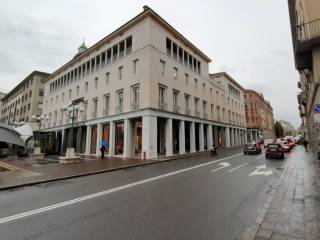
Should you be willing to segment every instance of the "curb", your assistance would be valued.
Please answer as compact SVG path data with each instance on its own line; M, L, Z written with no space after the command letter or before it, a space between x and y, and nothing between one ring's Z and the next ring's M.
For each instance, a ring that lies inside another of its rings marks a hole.
M137 167L149 165L162 163L180 159L184 158L188 158L198 156L204 155L208 151L201 151L203 152L194 153L190 154L178 155L174 157L168 157L163 159L157 160L151 160L154 162L141 163L123 166L115 168L112 168L94 171L84 173L80 174L71 175L58 178L55 178L37 181L13 185L10 186L0 187L0 192L3 191L30 186L46 183L50 182L59 181L87 176L103 173L115 171L120 170ZM238 148L233 148L229 150L235 150Z

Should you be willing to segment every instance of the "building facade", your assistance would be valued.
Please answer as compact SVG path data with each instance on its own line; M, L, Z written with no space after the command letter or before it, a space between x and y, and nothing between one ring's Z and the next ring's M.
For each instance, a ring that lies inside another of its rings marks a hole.
M299 73L300 79L298 86L301 90L298 94L299 111L305 135L314 151L318 149L320 133L320 122L319 115L314 107L320 103L320 91L319 87L320 79L320 7L320 1L316 0L288 0L291 29L294 54L295 62L295 66Z
M262 139L275 138L273 111L269 101L266 101L261 93L257 93L256 91L246 89L244 94L245 106L245 111L247 131L247 135L248 141L257 141Z
M102 138L110 144L108 151L109 156L153 158L206 150L214 142L222 147L238 146L245 143L245 127L243 101L243 90L235 97L225 86L224 81L228 81L227 77L219 83L209 77L208 67L210 59L150 8L144 6L144 11L109 35L88 49L81 47L77 55L70 61L54 72L47 80L45 87L44 109L43 113L49 120L43 130L47 131L56 132L58 152L66 152L66 140L70 134L71 120L66 116L63 106L75 103L80 104L79 116L76 121L74 132L74 145L77 153L99 155L99 142ZM227 98L235 98L242 108L232 109L226 103ZM227 118L228 111L236 112L238 117L233 120ZM231 82L228 86L238 87L235 83Z
M2 120L1 114L2 108L2 101L1 100L7 95L4 93L0 92L0 122L4 122Z
M0 100L2 104L0 114L0 120L6 124L11 125L21 122L26 122L30 121L33 115L41 115L42 111L42 105L43 101L45 80L50 74L43 72L37 71L33 71L13 89L4 97Z

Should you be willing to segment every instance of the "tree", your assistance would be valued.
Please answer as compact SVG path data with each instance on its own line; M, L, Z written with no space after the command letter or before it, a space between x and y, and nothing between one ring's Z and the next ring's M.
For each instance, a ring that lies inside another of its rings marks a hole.
M275 134L277 138L283 137L284 131L284 130L280 122L276 121L275 124L274 129L275 127Z

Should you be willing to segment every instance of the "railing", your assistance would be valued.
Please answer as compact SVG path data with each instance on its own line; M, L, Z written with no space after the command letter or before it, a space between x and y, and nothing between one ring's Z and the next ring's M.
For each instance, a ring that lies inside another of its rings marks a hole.
M297 37L297 41L299 42L309 40L313 38L320 37L320 19L316 19L316 20L296 26Z
M133 110L134 111L139 109L139 102L135 103L131 103L131 110Z
M159 106L159 109L162 110L167 110L167 103L163 102L158 101L160 102L158 102Z
M186 116L187 115L191 115L191 109L186 108L185 111Z
M178 113L180 112L180 107L178 106L173 106L173 112Z

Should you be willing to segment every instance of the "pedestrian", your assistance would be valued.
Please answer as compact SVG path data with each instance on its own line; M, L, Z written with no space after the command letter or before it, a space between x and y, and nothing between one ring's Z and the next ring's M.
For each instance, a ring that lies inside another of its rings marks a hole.
M305 148L306 152L308 152L308 142L305 138L303 141L303 144Z
M104 159L104 156L107 144L106 143L104 140L101 140L100 143L101 159Z

